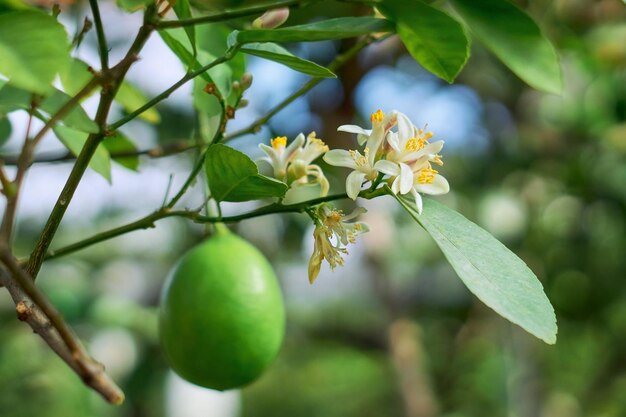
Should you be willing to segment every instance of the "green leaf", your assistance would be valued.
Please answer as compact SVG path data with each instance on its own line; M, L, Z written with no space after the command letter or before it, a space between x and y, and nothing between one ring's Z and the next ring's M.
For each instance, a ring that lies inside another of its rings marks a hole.
M192 18L192 15L189 0L169 0L170 4L174 3L173 4L173 9L178 19L188 19ZM196 41L195 26L191 25L189 26L185 26L184 29L192 46L192 50L195 52L196 45Z
M198 69L202 66L192 52L192 47L185 33L182 29L174 29L172 30L165 30L159 31L159 34L166 44L188 69L194 70ZM200 75L207 82L213 82L207 72Z
M274 43L250 43L241 48L241 52L270 60L284 65L292 69L315 77L336 78L336 75L328 69L313 62L297 57L284 48Z
M144 105L148 100L141 91L125 80L121 84L116 96L115 99L126 111L130 113ZM156 109L152 107L140 114L138 117L150 123L155 124L159 123L161 119L160 115Z
M511 3L505 0L453 0L454 7L469 26L470 31L496 55L501 61L523 80L531 86L540 90L553 93L562 93L563 85L559 60L554 48L531 17Z
M0 90L0 113L8 113L17 110L29 110L32 97L32 94L22 89L6 84ZM96 123L92 121L81 106L77 105L61 119L65 125L88 133L97 133L99 129ZM72 98L58 89L53 89L51 95L43 100L37 108L50 115L53 115L66 103Z
M4 145L6 143L10 136L12 131L12 127L10 122L8 118L4 115L0 114L0 146Z
M198 112L201 137L207 142L215 137L221 124L223 108L219 101L214 95L206 93L204 90L205 83L197 79L194 80L193 93L193 103Z
M256 164L245 154L221 144L215 144L210 146L207 152L205 163L205 169L212 197L217 201L224 201L239 202L274 197L283 197L288 189L287 185L279 181L259 174Z
M381 32L393 32L393 25L385 19L381 19L370 17L342 17L309 24L273 29L266 29L235 31L228 37L230 47L235 43L242 44L257 42L301 42L330 40L354 37L367 34Z
M408 199L393 195L406 210L433 238L468 289L487 305L499 314L549 344L555 343L557 330L555 314L539 280L523 261L490 234L458 213L431 199L424 199L424 207L422 215L417 213L414 202Z
M447 14L424 3L419 0L385 0L378 6L382 13L397 24L397 31L407 49L416 61L429 71L448 82L452 83L467 61L469 54L469 41L462 25Z
M17 11L0 15L0 73L8 78L11 84L39 94L46 94L52 89L51 84L56 74L63 71L69 61L69 47L67 35L63 26L52 17L37 11Z
M87 133L99 133L99 126L89 117L80 105L76 105L73 109L62 118L63 124L69 127L74 128ZM40 103L39 108L50 115L54 114L72 98L59 90L54 89L54 93Z
M76 156L80 153L87 139L88 134L74 129L62 126L58 126L53 129L56 135L63 144ZM89 164L89 167L101 175L111 184L111 159L108 150L101 143L96 150Z
M154 2L154 0L117 0L117 5L122 9L129 12L134 12L142 9L148 5Z
M93 77L92 73L89 70L89 65L82 61L74 57L70 62L69 66L60 75L61 83L65 92L72 96L79 92L84 86L90 82ZM95 88L94 92L98 90Z
M113 161L133 171L138 171L139 163L139 155L119 156L114 156L117 154L137 153L137 148L134 143L117 130L114 135L106 137L102 143L111 156Z

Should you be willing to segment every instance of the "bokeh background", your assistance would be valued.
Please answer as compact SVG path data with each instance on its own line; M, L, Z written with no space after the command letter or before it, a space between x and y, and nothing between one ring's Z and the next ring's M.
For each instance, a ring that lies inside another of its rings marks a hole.
M539 277L556 310L559 326L558 344L549 347L496 315L467 291L430 238L388 198L357 202L370 210L364 217L372 231L351 248L345 267L332 271L324 267L315 285L308 285L306 265L312 248L312 226L306 216L270 216L242 222L235 229L264 252L280 276L288 311L287 338L276 362L257 382L239 391L223 393L192 387L169 372L157 342L156 311L161 284L175 260L204 236L204 228L176 219L163 220L153 229L136 232L44 264L38 283L127 393L127 402L119 408L108 406L82 384L15 315L8 293L0 292L0 416L189 417L335 417L370 416L445 417L617 417L626 415L626 5L620 0L518 1L534 16L560 50L566 87L562 96L539 93L526 86L478 44L473 45L472 57L454 85L448 85L420 68L393 37L367 49L342 69L338 79L325 81L275 117L259 134L240 138L230 144L258 158L257 144L277 135L293 136L314 130L333 147L354 146L352 135L335 132L337 125L366 122L371 111L398 109L446 141L444 173L453 191L439 199L487 229L523 259ZM193 161L193 152L167 158L143 158L139 174L115 165L112 186L94 172L87 173L52 245L56 248L142 216L161 205L168 183L181 184ZM69 172L71 163L38 164L29 171L19 215L17 254L27 256ZM251 101L228 126L231 131L244 127L304 83L308 78L265 60L248 59L248 68L255 80L245 97ZM123 128L141 150L186 139L197 129L189 86L158 107L163 122L157 127L137 120ZM148 95L157 94L179 78L185 70L157 36L152 38L128 77ZM110 1L101 2L113 60L121 57L141 21L140 13L124 15ZM292 12L289 23L367 12L354 5L331 2ZM289 45L299 55L325 65L354 41ZM61 17L72 34L88 12L85 4L68 2ZM26 117L12 113L13 137L0 151L5 158L18 152ZM88 34L77 54L96 67L98 63L94 33ZM341 190L346 171L325 167L335 191ZM199 186L180 204L195 208L204 198ZM56 138L44 140L42 153L64 153ZM235 213L253 208L251 204L230 204L224 210ZM89 99L84 106L92 113L97 99Z

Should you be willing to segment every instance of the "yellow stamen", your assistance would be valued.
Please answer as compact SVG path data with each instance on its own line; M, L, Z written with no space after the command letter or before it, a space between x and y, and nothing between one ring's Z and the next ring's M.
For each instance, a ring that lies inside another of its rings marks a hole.
M330 212L330 213L327 217L327 219L333 222L341 222L343 215L342 211L338 210L334 210Z
M383 120L384 116L384 115L383 111L379 109L376 112L372 113L370 119L372 123L379 123Z
M407 142L405 146L405 150L411 152L420 150L424 148L427 143L427 140L420 137L418 138L413 137L415 138L410 138Z
M438 165L443 166L444 164L442 160L442 156L440 154L436 154L432 160L432 162Z
M423 184L431 184L435 181L435 177L438 173L439 172L431 168L425 168L420 171L420 173L418 177L418 183Z
M328 152L329 148L322 139L316 137L316 132L312 131L308 136L307 134L307 138L310 144L314 145L316 147L320 148L320 151L324 152Z
M353 150L349 150L349 152L354 161L357 166L364 166L368 165L369 153L369 148L365 148L364 151L364 155L362 155L357 151Z
M287 137L283 136L281 136L273 139L271 139L271 145L273 149L284 149L286 145L287 141Z

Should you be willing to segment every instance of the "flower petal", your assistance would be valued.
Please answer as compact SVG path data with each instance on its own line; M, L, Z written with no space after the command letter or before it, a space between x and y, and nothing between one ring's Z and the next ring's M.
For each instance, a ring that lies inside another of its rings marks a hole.
M409 139L413 137L414 127L411 122L405 114L398 112L397 116L397 120L399 141L400 146L404 147L406 143Z
M382 173L387 175L396 176L400 174L400 168L397 163L392 162L387 160L380 160L374 164L374 169Z
M436 154L440 152L445 142L443 140L439 140L439 141L434 142L427 145L421 150L424 154Z
M415 199L416 209L417 207L418 214L421 214L423 209L423 201L421 195L414 189L411 190L411 192Z
M351 199L356 200L357 197L360 191L365 178L365 173L357 171L352 171L348 176L346 180L346 191L348 195Z
M399 189L401 194L406 194L412 189L413 185L413 172L409 166L403 163L398 164L400 168L399 183Z
M371 134L371 130L363 129L362 127L355 125L342 125L337 128L337 131L346 132L356 134L362 134L368 136Z
M324 155L323 160L329 164L335 166L347 167L352 169L356 169L356 164L353 157L347 150L339 149L331 150Z
M393 149L397 152L399 153L401 152L400 139L397 133L393 132L389 132L387 136L387 141L392 148Z
M434 180L431 184L417 184L413 187L416 191L431 195L440 195L448 193L450 188L447 180L441 175L435 175Z

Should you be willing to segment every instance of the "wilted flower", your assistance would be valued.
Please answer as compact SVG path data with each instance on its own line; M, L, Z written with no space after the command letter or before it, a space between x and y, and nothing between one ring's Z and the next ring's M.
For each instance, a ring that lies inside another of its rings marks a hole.
M333 209L330 204L320 204L313 214L316 225L314 232L314 249L309 262L308 270L310 283L314 282L318 275L320 270L322 261L325 259L333 270L338 265L342 266L344 262L342 255L348 255L346 247L349 243L354 243L357 235L369 231L368 226L363 222L346 223L346 221L352 219L365 212L364 208L357 208L350 215L345 216L342 211Z

